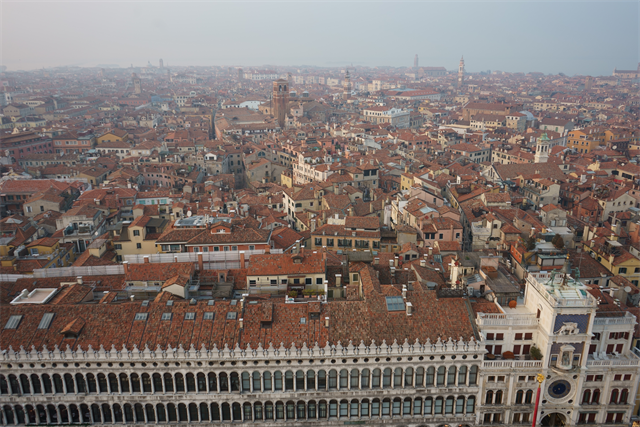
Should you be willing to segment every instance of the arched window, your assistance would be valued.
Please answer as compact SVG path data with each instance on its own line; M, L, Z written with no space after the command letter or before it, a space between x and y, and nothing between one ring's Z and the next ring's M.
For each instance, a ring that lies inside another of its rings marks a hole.
M318 384L317 386L318 390L326 390L327 386L327 380L326 371L322 370L318 370Z
M228 375L224 372L223 372L219 374L220 391L223 391L228 392L229 390Z
M412 402L410 398L405 398L403 402L402 403L402 415L405 416L411 415L412 407Z
M78 408L75 404L71 404L69 408L70 412L71 423L80 423L80 412ZM121 406L116 404L114 407L115 422L123 422L123 416ZM31 424L35 424L35 420L34 422ZM34 415L35 417L35 412Z
M394 388L398 388L402 387L402 376L403 378L402 372L402 368L397 367L394 371L393 382Z
M156 407L157 418L158 422L166 422L167 420L165 408L163 404L157 404Z
M593 391L591 403L594 404L599 404L600 394L600 390L598 389L596 389Z
M239 391L240 389L240 383L239 376L237 372L232 372L230 375L230 381L231 391Z
M412 367L411 369L410 367L405 369L404 378L404 385L405 387L409 387L413 386L413 376L414 372Z
M24 374L20 374L20 380L22 388L23 393L26 394L31 394L31 389L28 377ZM68 388L69 392L73 393L73 389L72 387L70 391ZM68 376L70 377L70 374L66 374L65 377Z
M439 415L441 415L443 412L443 403L444 401L442 397L438 397L435 399L434 406L434 414Z
M463 396L458 396L458 397L456 400L456 404L455 413L458 414L463 414L465 409L465 400Z
M496 404L500 404L502 403L503 393L501 390L497 390L495 394L495 402Z
M476 365L472 365L469 371L469 385L475 385L477 384L477 380L478 368Z
M276 419L280 419L278 420L284 419L284 403L280 401L277 401L275 407Z
M140 393L141 390L139 377L138 374L134 373L135 374L131 374L130 379L131 385L131 389L133 393ZM99 382L101 392L102 392L101 375L103 374L99 374L98 377L98 384Z
M154 392L157 393L162 393L163 389L162 378L160 374L158 373L154 373L152 379L153 377L153 384Z
M329 409L328 414L329 418L337 418L338 414L338 402L335 400L331 400L329 403Z
M614 404L618 403L619 392L618 389L613 389L611 393L610 402L610 404Z
M527 390L525 394L525 399L524 403L527 404L531 404L533 399L533 391L531 390Z
M453 414L454 402L454 397L452 396L450 396L446 398L445 403L445 414Z
M43 389L46 394L50 394L53 392L51 379L48 374L43 374L42 377ZM96 392L96 386L95 379L92 373L87 375L87 380L89 384L89 392Z
M303 371L302 370L298 370L297 372L296 370L296 382L295 386L296 390L301 390L299 391L305 390L305 375Z
M447 385L455 385L456 377L456 368L455 366L451 366L448 370L447 381Z
M329 371L329 377L328 386L330 390L334 390L337 389L337 371L333 369Z
M152 393L152 389L151 378L148 373L144 373L141 377L142 383L142 389L144 393ZM150 409L153 410L153 408Z
M282 374L280 371L276 371L274 374L274 388L276 391L280 391L283 390L283 381Z
M430 367L427 369L426 380L426 386L432 386L434 385L435 369L434 367Z
M195 378L193 374L194 373L187 373L186 376L186 388L187 392L194 392L196 391Z
M250 392L251 390L251 378L249 372L243 372L242 375L242 391L245 392Z
M522 404L523 402L524 393L523 390L519 390L516 392L515 403L518 404Z
M230 405L226 402L222 404L222 421L231 421L231 406L228 406ZM219 378L222 378L223 373L221 373Z
M142 405L138 403L134 405L134 407L135 421L139 423L144 423L145 421L144 411Z
M4 375L0 375L0 394L9 394L9 390L8 383L5 376Z
M256 402L254 405L254 419L257 420L262 420L263 418L263 410L262 403L260 402Z
M290 391L294 389L294 383L293 372L291 371L286 371L285 374L285 390Z
M467 366L461 366L458 371L458 385L464 385L466 384L467 376Z
M353 369L350 373L350 388L353 389L358 389L359 385L359 378L360 374L358 370L357 369Z
M198 420L198 406L194 403L190 403L188 406L188 419L192 422L197 422Z
M348 372L346 369L342 369L340 372L340 380L339 385L340 389L347 389L348 387Z
M315 376L315 371L313 370L308 370L306 374L307 380L306 389L309 390L315 390L316 385Z
M381 370L377 368L373 370L372 377L372 388L379 388L381 383Z
M186 405L183 403L179 403L177 408L178 416L178 420L181 422L187 422L188 420L188 414Z
M321 400L318 404L318 418L323 419L323 418L327 418L328 414L328 406L326 401L325 400Z
M221 417L220 415L220 411L219 404L217 403L212 403L211 406L211 420L214 421L220 421Z
M471 414L475 413L475 396L470 396L467 398L466 405L466 414Z
M108 376L109 387L112 393L117 393L119 390L119 384L118 377L113 373L109 373ZM69 390L69 386L67 383L67 390ZM65 381L66 383L66 379L65 377Z
M24 410L21 405L18 405L14 407L16 415L17 423L20 424L25 424L25 415ZM64 408L64 406L60 405L59 407L60 409ZM66 407L64 410L65 416L66 414ZM62 417L62 412L61 414L61 419ZM67 419L66 423L67 421L68 423L68 417Z
M62 380L59 374L53 374L53 381L55 393L63 393L64 389ZM14 391L14 393L19 393L19 386L15 377L15 376L11 375L10 377L12 388ZM98 375L99 380L102 379L103 383L100 383L100 392L106 392L106 382L102 373ZM104 390L103 388L104 385Z
M243 416L244 420L249 421L247 420L252 420L252 408L250 403L244 403L242 407L243 412Z
M385 368L383 372L383 387L386 388L390 387L391 385L391 378L392 372L390 368Z
M174 391L173 382L173 378L171 374L169 373L165 373L164 376L164 384L165 392L172 392ZM122 373L121 378L122 380L122 375L125 375L123 374Z
M168 421L171 422L177 422L178 418L177 417L177 411L175 406L172 402L167 404L167 409Z
M589 389L585 389L587 390L584 390L582 398L582 404L589 404L591 399L591 392Z
M444 366L440 366L437 371L437 384L438 386L442 386L445 385L445 375L446 369Z
M493 398L494 394L492 390L488 390L486 393L485 404L492 404L493 402Z
M422 387L424 384L424 369L423 367L419 367L417 368L416 369L415 382L415 386L418 387Z
M155 422L155 411L153 405L149 404L146 404L145 406L145 410L148 423L149 422Z
M124 416L125 422L130 422L130 423L134 422L134 414L133 409L131 405L127 403L127 404L124 405Z
M623 389L620 394L619 404L627 404L629 393L628 389Z
M252 385L253 391L261 391L261 381L260 374L257 370L252 373Z
M42 389L39 376L35 374L33 374L29 377L31 378L31 382L33 389L33 393L36 394L40 394L42 393Z
M371 416L374 417L379 417L380 415L381 404L379 399L373 399L371 402Z

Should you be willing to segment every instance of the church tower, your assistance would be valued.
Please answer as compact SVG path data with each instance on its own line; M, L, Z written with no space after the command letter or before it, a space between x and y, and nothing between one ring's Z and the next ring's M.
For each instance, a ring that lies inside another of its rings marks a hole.
M458 88L462 88L464 81L464 60L462 56L461 58L458 70Z
M348 100L350 97L352 88L350 80L350 75L348 69L347 69L343 85L343 100Z
M545 132L537 140L536 145L536 149L534 159L534 163L547 163L549 157L550 149L550 140Z
M159 68L163 68L163 59L159 59Z
M137 94L141 94L141 83L140 79L135 72L132 76L132 80L134 87L134 93Z
M417 71L419 62L418 54L416 54L414 60L414 69L416 69Z
M284 129L284 127L286 116L286 112L289 100L289 83L283 79L279 79L273 82L272 103L272 114L276 119L281 129Z

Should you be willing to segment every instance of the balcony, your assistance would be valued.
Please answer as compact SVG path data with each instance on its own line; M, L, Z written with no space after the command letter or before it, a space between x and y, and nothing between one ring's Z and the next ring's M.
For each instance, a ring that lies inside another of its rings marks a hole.
M632 351L624 355L606 354L598 356L598 360L594 356L596 355L589 355L587 362L587 366L597 367L610 366L616 367L623 366L640 366L640 357L636 354L640 352L636 347Z
M486 360L482 362L482 368L506 368L510 369L513 368L517 369L532 368L542 368L543 364L542 360L500 360L488 361Z
M538 320L534 314L492 314L478 313L478 316L476 320L477 325L481 327L484 326L535 326L538 324Z
M601 317L597 316L594 320L594 326L600 325L604 326L609 325L636 325L636 319L633 315L628 312L624 312L624 316L607 317L607 313L602 313L605 315ZM615 312L613 313L617 314L620 312Z

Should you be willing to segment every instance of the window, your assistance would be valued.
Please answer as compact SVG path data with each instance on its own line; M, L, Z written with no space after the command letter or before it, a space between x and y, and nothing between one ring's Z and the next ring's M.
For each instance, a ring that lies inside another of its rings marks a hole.
M185 313L185 315L184 319L187 320L194 320L195 318L195 313L193 312L187 312L189 313Z
M387 297L386 298L386 302L388 311L403 311L405 308L404 301L402 297L393 296L389 296Z
M53 313L45 313L42 318L41 321L38 326L38 329L48 329L53 319L55 314Z
M140 236L140 230L133 230L133 235L136 236Z
M146 321L148 317L148 313L136 313L136 314L134 318L135 321Z
M203 319L206 320L213 320L214 318L214 312L205 312L204 315Z
M141 243L136 243L136 247L137 249L141 249L142 248Z
M168 312L162 314L161 319L163 321L170 321L172 318L172 313Z

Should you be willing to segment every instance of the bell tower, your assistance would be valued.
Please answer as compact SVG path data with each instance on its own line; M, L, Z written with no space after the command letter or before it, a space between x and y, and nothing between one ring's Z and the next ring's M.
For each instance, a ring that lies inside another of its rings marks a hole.
M464 80L464 59L465 58L461 57L458 70L458 88L460 88L463 86Z
M343 85L343 100L348 100L350 97L352 88L350 80L350 75L348 69L347 69Z
M134 93L136 94L140 94L141 92L141 81L139 77L138 77L136 73L133 73L132 78L132 80L134 88Z
M279 79L273 82L272 101L272 115L277 121L280 127L284 130L284 126L286 117L286 111L289 99L289 84L287 80Z
M536 145L536 149L534 157L534 163L547 163L549 157L550 147L550 140L545 132L537 140Z

